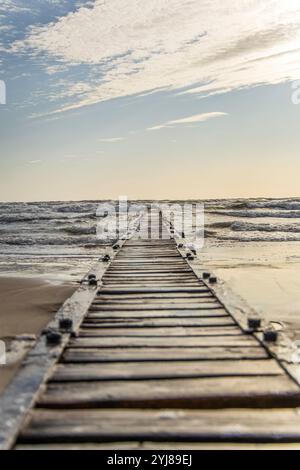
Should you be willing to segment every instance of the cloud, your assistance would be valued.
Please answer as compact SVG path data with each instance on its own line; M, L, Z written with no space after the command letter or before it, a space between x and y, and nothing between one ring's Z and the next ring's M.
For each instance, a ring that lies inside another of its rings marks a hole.
M300 78L300 44L300 6L298 0L172 0L166 2L154 0L143 1L139 0L96 0L88 8L84 6L46 25L32 26L25 38L14 42L11 48L12 53L40 56L45 62L45 71L55 74L54 60L59 64L58 72L63 65L72 67L78 63L87 67L95 67L99 70L97 79L86 76L86 85L70 86L66 83L61 99L65 101L54 111L66 111L108 100L133 95L142 95L160 90L167 90L177 92L188 89L187 93L199 93L201 96L264 84L273 84Z
M7 0L1 0L0 13L3 14L7 13L8 10L11 13L17 13L17 14L26 12L30 12L30 7L25 7L25 6L20 3L22 3L21 1Z
M154 126L147 129L148 130L159 130L159 129L176 127L179 125L188 125L207 121L214 118L225 116L229 115L228 114L223 112L211 112L209 113L204 113L180 119L168 121L160 125Z
M121 141L125 140L124 139L124 137L113 137L109 138L99 138L98 140L99 142L108 143L113 143Z
M42 162L42 160L32 160L27 162L30 164L37 164Z

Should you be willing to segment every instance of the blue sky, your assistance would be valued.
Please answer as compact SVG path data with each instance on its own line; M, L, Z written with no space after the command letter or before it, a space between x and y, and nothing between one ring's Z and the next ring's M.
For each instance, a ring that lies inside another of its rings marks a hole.
M300 4L294 0L178 0L158 1L126 0L64 1L50 0L38 1L2 0L0 7L0 79L5 81L7 89L7 105L0 105L1 156L0 161L0 200L42 200L115 198L123 194L131 198L273 197L298 196L300 104L294 104L292 84L300 78Z

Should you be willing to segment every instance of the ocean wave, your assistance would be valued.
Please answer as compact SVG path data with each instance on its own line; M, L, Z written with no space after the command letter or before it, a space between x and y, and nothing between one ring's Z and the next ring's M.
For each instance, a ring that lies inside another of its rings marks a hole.
M99 204L100 203L93 202L95 203L68 203L55 205L55 211L61 213L84 213L88 211L96 213L97 208Z
M218 210L216 211L210 211L210 214L213 214L233 217L256 218L261 218L265 217L274 218L300 218L300 210L283 211L272 210L274 211L261 210L263 211L247 210Z
M81 249L87 246L95 246L102 245L104 241L98 240L96 236L97 222L96 211L101 201L58 202L26 203L0 203L0 245L2 250L18 251L18 246L22 249L32 250L39 246L45 250L59 251L59 245L62 251L68 246L73 250L77 247ZM243 199L195 201L204 203L208 222L205 226L205 238L210 239L215 239L235 242L300 241L300 199L293 199ZM114 236L104 242L108 244L114 240ZM113 204L113 201L106 201Z
M0 223L4 223L6 224L10 223L27 222L32 222L36 220L46 221L47 220L51 220L52 216L41 215L35 214L6 214L4 215L0 215Z
M51 221L59 223L65 223L66 220L78 220L91 219L96 218L96 214L88 212L89 213L77 214L64 214L50 213L46 214L40 213L32 213L10 214L0 215L0 223L7 224L13 223L36 222Z
M88 226L90 227L85 226L74 225L66 227L61 227L61 230L69 234L74 235L95 235L96 233L96 226Z
M283 225L275 224L254 224L243 222L233 222L230 228L234 231L248 231L267 232L271 232L273 233L277 232L300 233L300 225L294 224L281 224Z
M222 241L231 241L243 243L244 242L300 242L300 234L290 233L283 234L281 233L275 233L251 232L235 234L231 233L227 234L214 233L210 233L208 238L213 238Z
M221 200L213 201L209 200L207 201L203 201L205 208L211 210L217 210L230 209L237 210L248 209L248 205L247 201L241 200Z
M215 229L231 228L232 224L232 222L231 221L225 222L216 222L204 225L207 227Z
M52 237L50 236L40 237L8 236L4 237L0 237L0 245L22 246L51 245L74 245L83 246L88 243L93 244L101 244L101 241L95 237L91 237L87 235L82 235L79 237L73 237L69 236L63 237Z
M247 201L247 207L252 208L270 208L274 209L295 210L300 210L300 199L281 199L279 200L263 200L251 201Z

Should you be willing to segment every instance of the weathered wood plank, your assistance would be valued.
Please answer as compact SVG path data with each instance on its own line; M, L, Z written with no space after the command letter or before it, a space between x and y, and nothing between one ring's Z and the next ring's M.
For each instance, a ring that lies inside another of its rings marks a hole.
M133 348L151 348L155 347L164 348L177 347L175 348L210 347L247 347L261 347L257 340L251 336L243 335L240 336L205 336L161 337L87 337L78 337L70 340L68 346L71 348L118 348L126 347Z
M203 289L203 292L192 294L194 293L147 293L141 294L137 293L119 294L104 294L98 293L94 301L104 301L108 300L123 301L127 300L130 301L138 301L143 302L143 300L146 302L150 300L163 301L168 301L193 302L203 298L211 298L213 297L208 289L206 290Z
M157 287L149 288L151 287L146 288L140 287L142 288L134 287L123 287L119 288L115 287L106 287L97 292L101 294L125 294L134 293L139 294L143 293L147 294L152 293L200 293L207 292L207 288L197 287Z
M123 337L174 337L172 336L182 337L189 336L187 337L209 336L213 337L218 336L244 336L239 327L217 327L213 328L209 327L208 328L190 327L170 327L166 328L156 327L148 328L150 327L130 327L130 326L123 328L103 328L100 324L97 329L95 328L89 328L88 324L84 324L79 331L79 337L114 337L118 336Z
M151 299L152 298L139 299L141 298L132 299L128 298L122 299L119 298L115 299L113 297L107 298L97 298L93 301L93 305L155 305L159 305L164 304L170 306L176 305L183 306L197 306L202 304L205 302L216 302L215 298L209 294L203 296L195 299L187 299L161 298L157 298Z
M149 450L153 451L162 450L210 450L214 451L223 450L229 451L236 450L281 450L300 450L300 442L277 442L275 439L273 442L261 443L254 442L250 443L244 442L190 442L176 442L162 441L158 442L144 441L103 442L99 443L89 442L69 442L45 443L43 444L36 442L25 444L18 444L15 448L15 450L27 451L30 450L66 450L70 451L79 450L91 450L96 451L111 450L115 451L124 450Z
M134 268L130 267L114 267L114 265L108 269L107 273L112 274L123 274L121 275L127 274L157 274L161 273L164 274L171 273L176 274L183 273L194 274L194 273L189 266L187 267L182 266L178 267L172 266L169 267L163 266L158 267L156 264L155 267L142 267L144 266Z
M46 391L40 398L38 404L43 407L72 408L78 407L89 408L101 407L154 408L170 407L175 408L199 408L250 407L300 406L300 392L298 387L292 380L285 376L267 377L252 377L201 378L191 379L141 380L119 381L89 382L66 383L49 383Z
M129 318L133 319L140 318L150 319L157 318L186 318L217 317L228 317L227 313L223 309L219 308L212 308L208 309L188 310L150 310L152 311L146 310L114 311L111 310L107 311L99 311L95 309L89 311L85 318L100 318L98 319L109 318L113 319L120 318Z
M126 260L116 260L114 263L113 267L123 267L123 266L132 268L140 266L148 266L146 267L152 266L156 268L161 266L161 265L165 267L179 267L181 266L186 267L185 261L181 258L175 259L170 259L166 258L164 259L129 259L125 261Z
M126 276L123 274L108 274L102 277L107 281L118 281L120 280L133 281L131 280L143 282L146 280L149 281L163 281L167 280L178 281L178 282L183 281L187 281L191 280L196 281L196 277L191 274L187 273L179 273L177 274L169 273L165 275L162 273L152 274L154 273L146 273L145 272L138 274L126 274Z
M263 348L255 347L226 348L222 347L200 348L172 348L120 348L121 349L113 348L98 348L92 349L66 348L63 355L63 360L66 362L97 363L108 362L151 361L159 361L163 358L166 361L204 360L218 360L235 359L239 360L248 359L265 359L269 357L268 353Z
M227 327L235 324L231 317L223 316L225 317L214 317L192 318L157 318L153 319L145 318L140 319L128 318L117 318L113 319L109 317L93 318L87 315L81 327L84 328L132 328L130 327L141 328L150 327L154 328L163 327L174 327L178 326L187 327L200 327L213 328L217 326L222 327Z
M76 382L104 380L156 379L177 378L241 376L279 376L284 374L283 371L273 359L268 360L248 361L199 361L201 362L193 361L163 362L165 361L143 363L139 362L123 363L112 363L102 364L99 368L98 364L83 365L79 364L59 364L54 374L51 378L51 382L61 382L74 381Z
M169 281L161 282L151 281L137 282L133 281L115 282L110 281L108 282L103 281L104 288L108 286L112 288L116 288L116 289L120 288L124 289L125 288L139 288L137 289L145 288L143 289L149 288L149 289L158 287L159 288L169 288L184 287L186 288L191 287L197 288L198 285L197 282L187 282Z
M21 435L20 443L35 443L81 442L130 441L177 442L205 442L226 442L230 443L239 442L275 443L276 445L280 442L300 442L300 417L297 410L287 410L283 409L275 410L192 410L110 410L80 410L74 411L38 410L34 411L29 426Z
M211 299L205 299L196 303L189 303L187 306L185 303L163 304L151 304L150 302L146 304L128 304L125 302L119 303L115 302L111 303L106 302L104 303L97 301L93 302L89 309L90 312L114 312L127 311L131 312L142 311L182 311L187 313L191 311L197 311L213 309L225 309L213 298Z

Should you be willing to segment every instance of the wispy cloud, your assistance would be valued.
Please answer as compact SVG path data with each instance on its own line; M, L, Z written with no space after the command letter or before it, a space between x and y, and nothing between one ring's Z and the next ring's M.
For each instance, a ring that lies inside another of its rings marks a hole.
M113 143L121 141L125 140L124 139L124 137L112 137L110 138L99 138L98 141L104 143Z
M228 114L223 112L211 112L209 113L205 113L199 114L184 118L175 120L171 120L156 126L150 127L146 130L159 130L165 128L169 128L176 127L180 125L189 125L204 122L214 118L225 116L229 115Z
M32 160L27 162L30 164L37 164L42 162L42 160Z
M299 47L300 33L300 6L298 0L169 0L165 2L133 0L96 0L88 7L83 7L46 25L38 25L31 28L24 39L14 42L11 49L13 53L26 53L45 61L45 70L54 75L65 66L82 65L99 68L98 76L92 78L87 75L85 85L75 86L66 82L65 93L60 95L62 103L56 110L64 111L94 104L103 101L121 97L152 92L156 90L169 90L178 91L189 88L188 93L213 94L261 84L272 84L300 78L300 51ZM54 60L60 66L56 69L53 65Z

